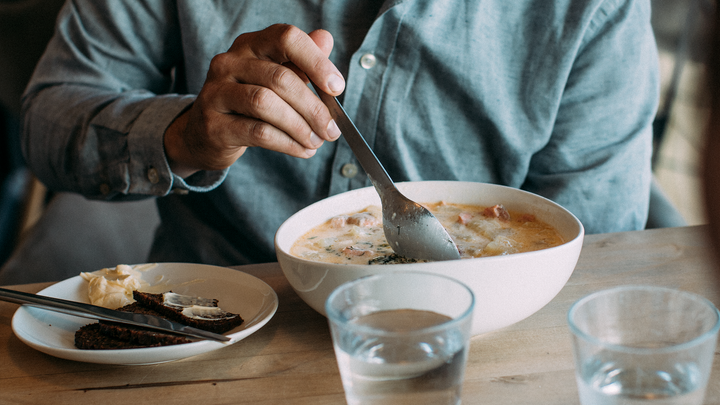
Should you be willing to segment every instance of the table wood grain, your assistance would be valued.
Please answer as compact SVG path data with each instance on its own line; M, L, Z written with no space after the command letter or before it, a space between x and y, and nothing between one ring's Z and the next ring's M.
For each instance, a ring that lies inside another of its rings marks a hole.
M276 263L242 266L237 268L262 279L278 293L280 304L277 314L264 328L241 342L214 352L170 363L140 366L120 366L82 363L55 358L28 347L15 337L11 328L11 319L18 305L0 302L0 404L95 404L124 402L129 404L150 403L186 404L341 404L345 402L326 320L302 302L287 283ZM665 286L699 293L720 305L720 291L709 249L705 242L706 227L685 227L587 236L577 267L566 286L547 306L529 318L505 329L473 338L463 390L463 404L511 404L515 405L578 404L569 332L564 319L571 304L586 294L617 285L636 284ZM720 404L720 362L715 361L705 404ZM52 283L10 286L21 291L37 292Z

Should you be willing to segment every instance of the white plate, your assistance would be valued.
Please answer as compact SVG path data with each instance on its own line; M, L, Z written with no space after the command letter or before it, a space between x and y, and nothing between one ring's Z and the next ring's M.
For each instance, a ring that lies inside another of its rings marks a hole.
M276 312L278 305L277 295L266 283L246 273L228 268L188 263L159 263L145 272L142 277L152 285L160 280L162 285L177 293L218 299L220 307L229 312L237 313L243 317L244 323L227 333L232 340L227 343L211 341L198 341L184 344L149 348L114 350L80 350L74 346L74 333L82 326L95 321L21 305L12 318L12 328L16 336L26 344L42 352L64 359L95 363L133 365L166 362L189 357L219 349L244 339L265 325ZM87 282L78 275L53 285L38 293L42 295L88 303Z

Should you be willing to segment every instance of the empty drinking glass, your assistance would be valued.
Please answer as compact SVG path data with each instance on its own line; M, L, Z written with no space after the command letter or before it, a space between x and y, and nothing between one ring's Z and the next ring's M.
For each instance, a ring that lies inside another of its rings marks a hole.
M597 292L582 298L571 307L568 314L568 323L573 336L576 375L581 405L608 404L645 404L651 401L656 404L702 404L711 369L720 321L718 310L709 300L692 293L667 288L643 286L624 286Z

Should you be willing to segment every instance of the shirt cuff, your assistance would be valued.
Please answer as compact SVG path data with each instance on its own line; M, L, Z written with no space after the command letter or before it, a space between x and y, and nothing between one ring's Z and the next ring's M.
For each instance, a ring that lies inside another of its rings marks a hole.
M184 179L176 174L172 173L172 177L171 192L177 194L186 194L191 191L194 192L205 192L210 191L220 185L226 177L229 169L225 169L220 171L200 171Z
M131 181L129 190L130 194L150 195L163 196L170 193L205 192L212 190L220 185L227 175L228 169L217 171L202 171L194 174L184 179L171 171L164 149L164 134L169 125L194 102L195 97L186 95L162 95L154 98L150 105L139 115L129 134L128 144L130 159L129 168Z

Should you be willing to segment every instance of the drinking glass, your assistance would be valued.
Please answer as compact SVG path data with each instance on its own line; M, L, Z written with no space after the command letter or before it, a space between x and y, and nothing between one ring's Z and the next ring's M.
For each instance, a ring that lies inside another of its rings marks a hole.
M687 405L702 404L711 369L720 321L718 310L709 300L695 294L668 288L645 286L623 286L593 293L577 301L568 311L568 323L573 336L576 375L581 405L608 404L648 404Z
M329 296L326 306L336 356L348 404L413 404L459 404L469 345L474 297L472 291L459 281L441 275L419 272L390 272L363 278L343 284Z

